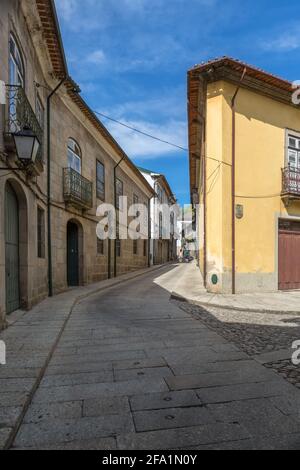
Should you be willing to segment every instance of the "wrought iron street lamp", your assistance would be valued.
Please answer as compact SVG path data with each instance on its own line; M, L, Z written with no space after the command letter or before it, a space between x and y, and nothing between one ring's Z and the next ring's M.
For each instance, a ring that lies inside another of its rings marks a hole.
M24 129L16 133L12 133L15 145L18 158L25 166L31 163L35 163L36 158L40 147L40 142L36 135L30 128L24 127Z

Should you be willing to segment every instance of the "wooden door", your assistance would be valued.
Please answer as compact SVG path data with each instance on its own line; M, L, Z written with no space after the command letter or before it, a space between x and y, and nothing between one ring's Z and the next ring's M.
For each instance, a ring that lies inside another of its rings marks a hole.
M79 286L79 248L78 229L77 225L73 223L69 223L67 229L67 270L68 286Z
M300 289L300 222L282 220L279 224L279 290L289 290Z
M16 310L20 307L20 292L19 269L19 210L17 197L11 185L7 183L5 191L5 267L6 289L6 313L9 314Z

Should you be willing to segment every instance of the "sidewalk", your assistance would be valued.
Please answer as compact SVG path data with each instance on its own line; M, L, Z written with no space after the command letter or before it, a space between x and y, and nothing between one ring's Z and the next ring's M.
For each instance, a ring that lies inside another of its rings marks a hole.
M275 313L300 314L300 291L277 292L269 293L260 293L238 294L234 295L230 294L212 294L205 291L201 274L195 262L180 265L180 276L178 272L178 281L174 287L172 293L173 297L183 298L192 304L203 306L217 307L225 309L262 313Z
M153 271L161 269L166 266L157 266L126 274L114 279L107 280L99 283L70 290L64 293L45 300L28 312L18 312L14 315L10 316L8 328L0 333L0 340L5 342L7 351L6 366L0 366L0 448L8 448L18 429L37 389L59 341L63 333L74 308L80 301L92 295L136 278Z

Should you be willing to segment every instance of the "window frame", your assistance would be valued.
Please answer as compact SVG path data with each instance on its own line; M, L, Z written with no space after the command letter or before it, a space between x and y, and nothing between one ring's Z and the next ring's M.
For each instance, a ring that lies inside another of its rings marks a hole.
M67 147L67 152L68 164L68 168L70 168L75 171L81 175L82 173L82 153L81 148L77 141L74 138L70 137L68 138ZM72 157L76 158L79 162L80 160L80 171L79 171L70 164L69 151L72 155ZM73 143L78 149L79 153L77 154L75 150L71 148L70 143Z
M14 33L10 30L9 41L9 85L16 86L20 86L25 90L25 64L23 52L22 52L17 39ZM15 69L15 77L11 77L11 65L13 62ZM12 51L12 42L14 47ZM22 80L18 80L19 78Z
M288 129L286 129L286 154L285 156L286 166L296 169L300 171L300 132L295 131ZM293 166L291 163L290 156L290 152L294 152L295 154L295 163ZM290 145L290 139L295 139L296 143L296 146L298 143L298 146L294 147Z
M39 94L37 90L36 92L35 103L35 110L37 119L42 129L43 130L44 130L45 116L45 109L43 103ZM41 118L41 119L39 118L40 116ZM41 117L40 115L41 113Z
M121 198L124 194L124 184L122 180L118 178L117 177L115 182L116 200L116 209L121 210L123 210L123 206L122 201L120 205L120 196ZM121 187L121 193L118 192L118 186Z
M39 206L37 206L37 257L40 259L45 259L46 255L46 249L45 242L46 244L45 235L45 210L43 209Z
M97 159L96 162L96 197L102 201L105 201L105 194L106 190L105 179L106 176L105 171L105 166L103 162L101 160ZM98 176L98 167L100 164L103 168L103 181L99 181ZM103 192L100 193L98 190L98 182L100 182L103 186Z
M98 237L97 238L97 248L96 246L97 250L96 249L97 253L97 256L104 256L105 254L105 247L104 240L103 240ZM99 250L99 247L101 243L101 250Z

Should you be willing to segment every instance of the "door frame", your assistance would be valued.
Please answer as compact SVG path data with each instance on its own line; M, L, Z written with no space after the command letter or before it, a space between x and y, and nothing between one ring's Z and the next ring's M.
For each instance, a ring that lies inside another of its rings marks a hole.
M6 314L8 315L21 308L21 284L20 261L20 210L18 197L16 192L8 180L5 185L4 194L4 216L5 220L4 233L4 243L5 247L4 251L5 269L5 306ZM7 277L6 273L7 265L6 261L7 259L7 254L6 249L7 251L6 228L6 213L7 209L6 198L7 190L11 191L15 197L17 208L17 226L16 230L17 234L17 251L18 251L17 255L18 259L17 268L17 279L18 287L17 285L18 293L18 307L8 313L7 284Z
M68 255L68 228L69 224L73 224L77 226L78 234L78 286L80 286L84 285L84 273L83 250L83 228L81 223L76 219L71 218L73 219L68 220L66 226L66 284L69 288L73 286L69 286L68 279L68 264L69 260Z
M279 289L279 221L282 220L292 221L299 222L300 224L300 216L291 215L291 216L287 214L283 216L283 215L278 212L277 212L275 216L275 274L275 290L279 292L283 292Z
M31 308L32 304L28 288L28 275L29 277L28 268L28 201L27 196L22 184L17 180L12 177L7 177L1 186L1 191L0 196L3 202L1 218L2 226L5 227L5 201L4 203L6 185L9 184L13 190L17 198L19 210L19 279L20 301L20 308L25 310ZM2 243L3 253L3 285L3 292L5 292L5 245L5 229L4 227L3 245ZM5 294L1 303L0 309L3 308L6 312L6 294Z

